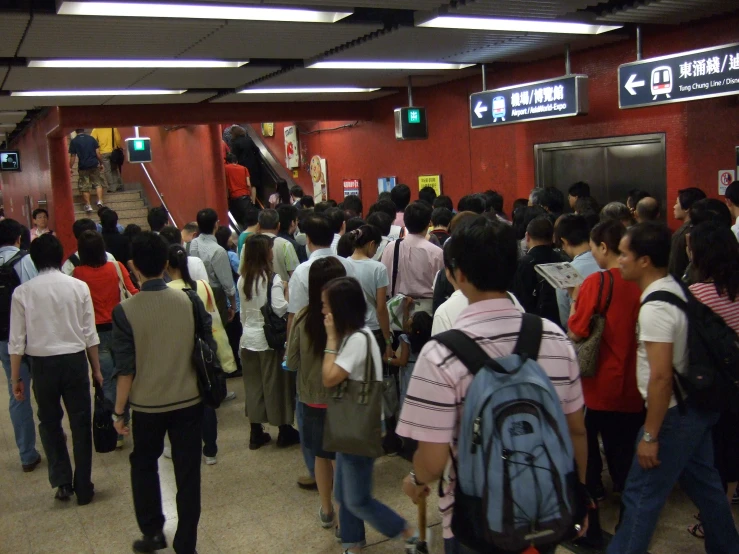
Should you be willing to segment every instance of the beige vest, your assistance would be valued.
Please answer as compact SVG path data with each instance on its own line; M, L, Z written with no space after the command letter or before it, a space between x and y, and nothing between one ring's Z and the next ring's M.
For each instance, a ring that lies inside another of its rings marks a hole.
M130 394L130 404L134 410L149 413L166 412L190 407L201 401L194 367L191 360L194 343L194 319L191 301L184 292L168 288L161 291L143 291L121 304L133 331L136 371Z

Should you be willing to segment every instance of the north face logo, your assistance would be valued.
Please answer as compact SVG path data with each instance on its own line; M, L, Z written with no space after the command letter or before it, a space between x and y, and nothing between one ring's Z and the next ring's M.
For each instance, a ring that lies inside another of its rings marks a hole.
M525 421L518 421L512 423L509 429L509 433L512 437L525 435L530 434L534 432L533 426L529 422Z

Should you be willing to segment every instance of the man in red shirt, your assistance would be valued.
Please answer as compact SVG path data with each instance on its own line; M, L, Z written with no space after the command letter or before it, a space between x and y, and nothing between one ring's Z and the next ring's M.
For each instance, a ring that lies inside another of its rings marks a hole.
M243 218L245 214L256 202L256 188L251 186L250 175L247 168L238 164L236 156L229 152L226 156L226 163L225 167L226 179L229 195L229 210L239 225L243 226Z

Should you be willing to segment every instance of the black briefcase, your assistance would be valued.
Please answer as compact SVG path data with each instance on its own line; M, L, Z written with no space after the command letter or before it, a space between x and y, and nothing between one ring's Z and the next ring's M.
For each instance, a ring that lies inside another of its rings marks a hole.
M106 407L102 388L95 383L94 411L93 418L93 438L95 451L99 453L106 453L114 451L116 448L118 434L113 425L112 416L112 411Z

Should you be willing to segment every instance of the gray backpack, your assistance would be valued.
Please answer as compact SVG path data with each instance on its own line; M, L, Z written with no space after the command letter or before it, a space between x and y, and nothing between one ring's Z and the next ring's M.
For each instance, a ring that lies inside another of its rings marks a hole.
M552 382L537 361L543 331L541 318L525 313L513 355L492 360L472 337L459 330L450 330L433 337L462 361L474 377L468 389L464 403L455 466L457 478L452 529L456 538L464 545L476 551L488 553L520 552L533 545L540 550L575 537L581 503L576 499L577 483L573 449L565 416Z

